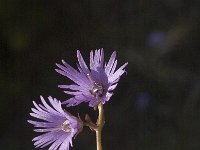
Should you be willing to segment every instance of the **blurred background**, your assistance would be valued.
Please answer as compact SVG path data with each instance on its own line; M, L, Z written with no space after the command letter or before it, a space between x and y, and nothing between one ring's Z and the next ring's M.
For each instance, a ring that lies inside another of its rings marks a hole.
M200 144L200 31L200 4L198 0L151 0L147 1L141 0L129 0L125 1L115 0L103 0L99 1L87 0L83 1L51 0L0 0L0 89L1 93L0 104L0 144L2 150L34 150L32 139L36 134L32 131L33 127L26 120L31 118L29 114L33 106L32 101L40 102L39 95L46 97L50 95L64 101L68 97L56 85L72 82L54 71L56 63L60 63L62 58L75 67L77 62L76 55L77 48L81 51L87 63L89 62L89 51L104 47L107 61L113 51L117 50L118 67L128 61L127 75L123 75L113 97L105 106L106 123L103 130L103 150L200 150ZM92 150L96 149L95 134L86 127L74 142L73 150ZM88 108L86 103L68 110L76 116L78 111L83 119L85 113L89 113L94 121L97 115L92 108Z

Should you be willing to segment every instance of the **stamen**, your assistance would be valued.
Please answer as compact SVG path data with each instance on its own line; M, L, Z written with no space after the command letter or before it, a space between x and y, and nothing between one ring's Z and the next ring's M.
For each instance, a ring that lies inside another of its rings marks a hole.
M93 96L94 94L95 98L97 93L99 97L100 95L100 97L103 96L104 90L102 86L97 83L94 83L93 86L92 90L90 91Z
M90 83L95 83L95 82L92 78L90 74L88 73L87 75L88 79L92 82Z
M62 127L61 127L63 131L67 132L71 132L71 128L68 126L72 123L68 120L66 120L62 125Z
M90 74L87 74L88 79L90 80L93 85L92 89L90 90L91 94L95 96L95 98L97 93L99 97L100 95L100 97L103 96L104 92L103 86L95 82L92 78Z

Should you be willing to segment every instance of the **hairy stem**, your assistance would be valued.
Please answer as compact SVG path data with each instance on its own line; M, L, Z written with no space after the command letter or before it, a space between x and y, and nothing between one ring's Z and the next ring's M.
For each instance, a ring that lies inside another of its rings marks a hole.
M97 127L95 131L96 131L96 138L97 150L102 150L102 148L101 135L102 129L103 127L105 122L104 117L103 103L102 105L101 101L98 106L99 114L97 122Z

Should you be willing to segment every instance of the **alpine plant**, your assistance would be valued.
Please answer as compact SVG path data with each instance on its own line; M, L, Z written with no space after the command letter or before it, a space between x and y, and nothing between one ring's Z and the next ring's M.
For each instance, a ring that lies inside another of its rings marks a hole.
M116 87L121 76L125 73L125 69L124 69L127 65L128 63L123 64L120 68L116 69L117 63L116 54L115 50L112 54L108 62L104 62L104 52L103 48L98 50L92 51L90 53L90 62L89 66L87 66L79 50L77 50L77 56L78 60L77 69L75 69L68 64L68 63L63 60L62 59L62 64L56 64L58 68L58 69L55 70L62 75L65 76L74 82L73 84L69 85L60 85L57 87L63 88L65 93L71 95L73 96L62 103L65 104L69 107L77 105L83 102L88 102L90 107L95 107L100 103L105 104L110 99L113 94L113 92L112 92Z
M31 116L37 119L37 121L29 120L27 121L30 123L35 127L34 131L42 134L38 136L34 138L33 137L34 144L36 148L38 147L42 148L47 146L50 145L49 150L69 150L70 146L72 146L72 138L74 137L82 130L83 124L80 119L73 116L67 112L63 110L61 106L61 102L54 98L50 97L48 97L49 103L50 101L51 106L46 102L42 96L41 97L42 104L38 104L33 101L34 106L35 107L31 109L33 113L30 113Z

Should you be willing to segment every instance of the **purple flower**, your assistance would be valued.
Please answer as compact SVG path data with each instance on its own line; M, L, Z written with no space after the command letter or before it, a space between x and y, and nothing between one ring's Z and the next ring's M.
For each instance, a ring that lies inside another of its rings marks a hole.
M42 104L37 104L33 101L35 108L32 108L33 113L30 113L30 115L36 118L40 119L40 121L36 121L28 120L29 123L33 124L36 129L34 129L35 132L39 132L44 133L39 136L38 136L33 139L35 147L42 147L40 148L46 147L46 146L51 144L49 150L58 150L56 149L63 150L69 150L70 144L72 147L72 138L78 133L82 130L83 125L80 119L77 118L64 111L61 106L61 102L54 98L54 100L52 97L48 97L49 100L52 106L52 107L46 103L43 97L41 95L40 99L41 97Z
M90 54L90 67L87 66L79 50L77 52L77 56L79 64L77 64L78 70L76 70L63 60L62 61L63 65L57 64L56 65L60 68L55 70L64 76L68 77L70 79L75 83L71 85L59 85L60 89L61 88L67 89L64 92L73 96L73 97L63 102L63 104L67 104L67 106L74 106L79 104L83 102L89 102L89 106L92 107L96 107L100 101L104 104L104 103L109 100L112 95L113 95L112 91L116 88L117 85L121 75L125 72L124 68L129 63L126 63L120 67L117 71L115 71L117 64L116 56L116 52L114 51L111 56L108 62L104 64L104 53L103 49L98 49L100 50L95 50L95 52L91 51Z

